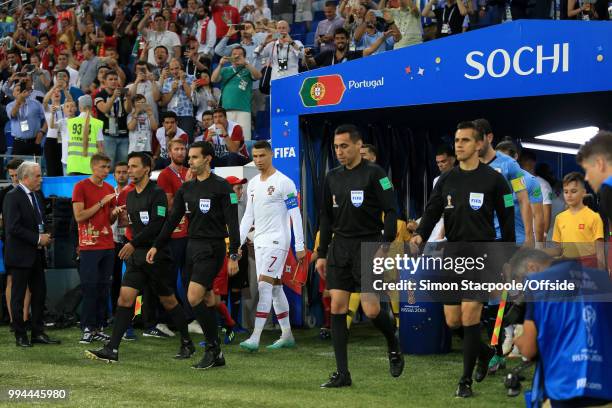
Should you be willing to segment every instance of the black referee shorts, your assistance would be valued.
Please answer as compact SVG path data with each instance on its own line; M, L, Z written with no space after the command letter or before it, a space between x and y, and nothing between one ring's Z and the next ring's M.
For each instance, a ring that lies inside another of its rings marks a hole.
M203 286L208 290L212 290L213 286L213 282L215 278L220 271L227 251L224 239L202 240L190 239L187 244L186 259L185 267L188 280L199 284Z
M126 271L122 281L122 286L133 288L142 291L148 282L154 291L158 296L169 296L174 294L173 270L172 267L173 262L168 250L159 251L156 256L153 264L146 263L146 255L149 249L137 248L133 254L126 262Z
M328 290L341 290L353 293L361 293L362 291L361 250L362 243L367 242L380 242L382 238L378 235L370 237L347 238L336 235L328 247L326 275L326 285Z

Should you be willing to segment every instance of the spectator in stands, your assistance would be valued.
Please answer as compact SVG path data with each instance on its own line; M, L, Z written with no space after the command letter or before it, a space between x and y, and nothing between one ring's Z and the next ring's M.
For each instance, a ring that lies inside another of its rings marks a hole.
M167 167L170 163L170 161L167 148L170 141L174 139L182 139L188 145L188 136L182 129L177 126L177 117L175 113L170 111L164 114L163 119L162 126L157 129L156 134L157 146L154 150L154 158L156 165L155 164L156 169L161 169Z
M213 88L208 72L206 70L200 74L199 78L194 81L192 85L192 96L194 104L194 108L197 108L197 112L195 116L197 121L202 121L202 114L206 111L208 111L217 107L219 103L221 95L221 91L217 88Z
M155 50L158 46L164 46L169 52L171 51L174 58L180 58L181 44L180 39L177 34L166 29L167 20L162 13L157 13L154 17L154 29L152 30L146 27L146 25L152 15L149 9L144 15L138 26L138 31L142 33L147 42L148 48L147 46L148 52L147 61L152 64L156 64L156 59L154 54Z
M572 261L554 263L551 257L538 250L521 250L509 261L514 280L521 281L526 278L533 281L548 282L584 281L595 282L596 289L592 290L590 286L577 285L576 290L569 292L540 290L532 293L527 303L522 334L514 340L524 358L537 361L543 383L543 390L552 407L583 407L608 406L612 400L612 387L609 374L609 363L612 359L612 350L609 340L612 335L612 327L609 323L612 315L612 303L593 301L595 297L609 294L612 288L606 272L582 268Z
M47 127L44 149L44 155L46 163L46 172L47 176L55 177L63 175L63 168L61 162L62 151L61 144L61 139L58 141L58 130L56 124L63 119L63 111L61 105L62 92L59 88L55 88L50 91L50 105L47 101L47 96L43 102ZM68 98L67 101L74 101L68 92L67 94Z
M136 77L133 83L128 86L128 95L132 98L139 94L143 95L146 99L147 104L151 107L154 117L157 123L159 117L158 110L158 103L161 99L161 95L158 84L154 79L154 75L149 71L148 64L143 61L138 61L136 64L135 73Z
M313 18L312 5L312 0L295 0L295 8L294 23L305 23L307 31L311 31L311 26Z
M279 78L297 74L300 60L304 54L304 49L303 44L299 41L294 41L289 34L290 30L288 21L281 20L277 24L278 35L269 34L265 41L255 52L261 59L267 61L266 63L271 66L271 81Z
M43 126L46 126L43 106L40 102L31 97L31 89L27 88L27 81L22 81L13 87L13 96L15 100L9 103L6 108L6 111L10 120L10 126L11 134L14 138L12 154L16 155L41 155L41 143L44 135Z
M315 32L315 46L319 48L320 52L331 51L335 50L335 46L334 37L337 29L343 27L344 23L344 19L337 15L337 10L336 3L330 0L325 2L324 12L326 19L319 22L319 23Z
M157 121L154 115L152 107L148 104L145 95L138 94L133 97L132 111L128 116L127 121L127 125L129 132L129 152L139 151L152 152L151 144L152 133L156 131L158 126Z
M600 18L595 6L597 2L596 0L586 0L582 1L578 0L567 0L567 13L569 19L575 19L585 21L595 20L599 20Z
M77 87L69 84L69 72L65 69L59 69L55 71L54 88L58 87L61 91L61 102L63 103L69 95L73 101L77 101L80 96L85 94Z
M68 82L71 86L76 86L79 79L79 71L73 68L68 64L70 57L67 51L62 51L57 57L57 64L55 67L55 71L66 70L70 79Z
M254 40L255 30L254 24L250 21L243 22L244 29L239 31L236 30L234 26L231 26L226 34L215 47L215 53L220 56L230 56L233 49L239 46L245 49L246 55L246 59L248 63L254 66L257 66L255 51L259 43ZM238 33L240 34L241 42L228 45L231 38Z
M291 0L279 0L272 3L272 16L274 20L287 22L289 24L293 23L293 6L294 2Z
M98 69L100 65L100 61L98 57L96 57L94 45L90 43L85 43L83 46L83 60L81 63L79 70L79 85L78 85L83 92L88 93L90 86L93 82L97 75Z
M195 125L195 121L191 96L191 86L193 78L188 77L183 69L179 59L173 58L170 63L168 71L163 71L159 81L162 83L160 106L165 106L167 111L176 113L178 126L186 132L192 141Z
M68 119L74 118L77 114L77 101L66 101L63 105L63 114L61 119L57 122L55 122L55 117L51 115L51 126L56 128L58 141L61 145L61 161L64 176L68 175L67 169L68 157L68 152L70 133L69 135L67 124ZM100 132L101 139L98 140L98 151L103 151L103 137Z
M213 167L236 166L242 166L250 161L244 140L242 127L236 122L228 120L226 111L222 108L214 109L213 116L213 125L207 129L205 136L205 141L212 143L215 150L215 157L213 160Z
M44 94L48 91L51 83L51 76L50 72L46 70L41 68L41 63L40 58L38 54L35 53L30 56L30 64L22 66L23 71L26 72L33 82L33 86L34 90L38 91Z
M195 28L194 38L198 41L198 53L203 55L210 59L213 57L213 51L218 38L217 35L217 27L214 20L209 16L204 7L198 7L198 21Z
M212 0L210 3L210 8L216 28L216 37L221 38L224 36L229 28L229 24L240 24L240 14L238 9L230 5L228 0ZM236 40L237 38L232 39Z
M263 19L270 20L272 18L270 9L264 0L254 0L254 5L255 5L254 9L250 13L250 19L244 19L257 22Z
M199 42L194 38L187 41L182 59L182 63L185 68L186 75L194 80L198 78L202 72L209 72L209 68L212 60L212 55L198 54Z
M439 0L430 0L421 14L425 17L436 18L437 24L436 38L440 38L461 33L464 20L464 18L468 13L468 9L463 2L463 0L447 0L443 7L435 7L438 3Z
M104 82L104 89L98 93L95 99L95 104L98 114L98 118L102 120L104 124L104 132L105 151L111 160L111 164L118 162L127 160L128 150L129 144L127 122L127 117L132 108L130 100L125 89L119 87L119 78L116 71L111 70L105 73Z
M154 50L154 56L155 62L151 65L150 63L151 69L150 69L154 76L155 80L157 80L160 78L163 71L168 68L169 55L168 50L165 46L157 46ZM142 55L147 54L147 48L146 45ZM146 58L141 57L141 61L146 62Z
M349 39L347 30L341 27L337 29L334 36L335 50L322 52L315 57L312 54L312 50L307 49L305 53L306 63L305 65L311 69L318 67L322 67L341 63L370 55L380 47L385 42L387 37L385 35L378 37L376 41L364 50L350 51L348 44ZM392 35L388 31L386 35Z
M228 111L230 119L240 124L242 136L244 140L251 140L251 114L252 82L261 78L261 72L252 65L246 61L246 50L240 46L234 48L231 52L231 58L226 57L222 57L219 64L212 74L211 80L216 83L221 83L222 92L220 105L224 106L224 111ZM231 66L227 67L222 66L231 60Z
M197 32L196 28L199 20L203 19L205 16L198 15L198 2L195 0L187 0L187 7L182 9L179 14L177 21L183 26L182 37L184 39L191 37L195 37Z
M388 13L385 16L389 19L385 21L385 25L379 25L375 12L371 9L366 15L363 23L357 27L354 37L356 48L358 50L362 50L369 47L372 44L380 37L385 37L385 41L372 53L376 54L384 52L388 49L392 49L395 43L401 39L401 35L399 31ZM386 31L384 32L379 30L381 29Z
M412 45L418 44L422 42L422 25L420 12L416 0L400 0L400 7L385 9L383 15L388 24L392 23L387 16L388 13L392 18L394 23L400 33L401 37L394 45L394 49L397 49ZM386 0L381 0L379 7L384 8Z

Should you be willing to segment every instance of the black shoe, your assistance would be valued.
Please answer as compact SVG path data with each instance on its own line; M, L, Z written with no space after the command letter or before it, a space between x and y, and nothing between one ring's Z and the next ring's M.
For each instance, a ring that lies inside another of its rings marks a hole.
M225 364L225 360L220 348L218 345L207 345L204 355L200 362L192 366L192 368L197 369L207 369L215 367L224 366Z
M195 348L193 342L191 341L186 342L182 341L181 344L180 348L178 352L174 357L176 359L189 359L195 352Z
M320 385L320 388L334 388L347 387L352 385L352 381L349 372L343 373L337 372L333 372L327 382Z
M471 387L471 380L462 378L459 383L457 389L455 393L455 396L461 398L468 398L473 396L473 393Z
M106 346L98 350L85 350L85 356L93 360L97 360L104 361L108 363L114 363L118 362L118 351L112 350Z
M476 382L482 382L486 376L488 372L488 366L491 359L495 356L496 352L495 348L485 345L486 349L484 353L479 357L477 363L474 378Z
M32 347L32 344L28 338L27 334L19 336L16 336L16 346L21 347L27 348Z
M60 340L51 339L46 333L42 333L35 336L32 336L31 343L36 344L46 344L50 345L61 344Z
M404 367L405 363L404 358L401 351L393 351L388 353L390 372L393 377L398 377L402 374Z

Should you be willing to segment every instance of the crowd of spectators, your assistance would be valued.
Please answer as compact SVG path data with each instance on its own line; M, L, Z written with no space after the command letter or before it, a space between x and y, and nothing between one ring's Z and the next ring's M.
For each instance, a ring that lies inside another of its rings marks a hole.
M520 18L583 19L608 19L607 3L601 0L516 0L506 2L501 0L363 0L319 1L307 0L211 0L88 0L72 3L44 0L26 1L14 0L4 3L0 12L0 105L0 129L12 137L1 137L0 153L7 153L7 141L14 155L44 155L46 176L64 175L71 156L69 146L79 142L66 122L80 114L79 97L91 96L91 116L103 122L103 134L89 143L110 156L114 163L124 161L130 151L149 151L153 153L157 168L167 164L167 141L186 134L187 144L197 140L210 140L221 155L218 165L244 164L249 161L249 140L269 138L269 82L303 71L409 46L426 41ZM225 121L212 119L214 115L225 117Z

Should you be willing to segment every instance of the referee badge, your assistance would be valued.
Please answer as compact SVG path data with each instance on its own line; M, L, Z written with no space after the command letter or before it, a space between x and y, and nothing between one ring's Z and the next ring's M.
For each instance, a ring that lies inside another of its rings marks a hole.
M199 203L199 207L202 213L206 214L210 209L211 204L211 200L209 199L200 199Z
M146 211L139 211L140 219L143 225L147 225L149 222L149 213Z
M351 201L353 205L357 208L361 206L363 204L364 198L364 191L362 190L352 190L351 193Z
M471 192L469 197L470 207L474 210L478 210L482 207L484 200L484 194L482 193L475 193Z

